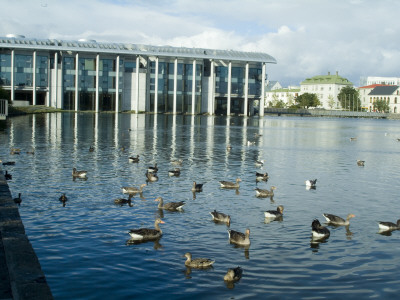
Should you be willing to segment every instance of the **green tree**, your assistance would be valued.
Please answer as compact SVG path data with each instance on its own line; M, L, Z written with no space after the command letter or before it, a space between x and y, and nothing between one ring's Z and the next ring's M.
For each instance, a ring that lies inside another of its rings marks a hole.
M10 101L10 92L5 90L1 87L0 88L0 99L5 99Z
M297 96L295 100L297 104L301 107L305 108L314 107L321 105L317 95L312 93L304 93L304 94Z
M375 110L379 112L386 112L386 113L390 111L390 108L388 104L385 100L375 100L373 104Z
M335 105L335 101L333 95L329 95L328 98L328 104L331 110L332 108L333 110L333 108Z
M338 95L338 99L343 109L351 111L361 111L361 101L359 97L359 93L355 88L348 86L344 87L344 89L343 87Z

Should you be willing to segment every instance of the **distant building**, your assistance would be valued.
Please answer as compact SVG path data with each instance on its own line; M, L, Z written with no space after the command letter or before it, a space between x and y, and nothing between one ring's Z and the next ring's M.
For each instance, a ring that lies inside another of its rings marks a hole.
M368 94L369 100L369 111L375 111L374 104L375 101L380 100L386 101L389 106L389 112L394 113L399 113L400 111L400 87L398 86L389 86L379 85L381 86L377 86Z
M359 95L362 109L368 111L373 111L373 106L372 99L369 95L371 91L375 89L375 87L380 86L384 86L381 84L371 84L373 85L362 86L356 89L359 91Z
M342 109L337 97L343 87L350 86L351 88L354 84L342 77L338 75L337 71L335 75L331 75L328 71L328 75L320 75L309 78L300 83L300 94L308 93L312 93L317 95L319 100L321 103L321 107L327 109Z
M265 105L270 107L272 106L276 106L277 102L282 101L286 106L290 106L294 104L295 104L295 98L299 95L300 91L300 87L295 87L289 86L288 88L284 88L274 89L266 92L266 96Z
M395 85L400 86L400 77L382 77L369 76L365 77L360 77L360 86L366 86L378 84L381 85Z
M268 81L266 86L266 90L267 92L270 91L278 89L281 89L282 88L281 84L277 81Z

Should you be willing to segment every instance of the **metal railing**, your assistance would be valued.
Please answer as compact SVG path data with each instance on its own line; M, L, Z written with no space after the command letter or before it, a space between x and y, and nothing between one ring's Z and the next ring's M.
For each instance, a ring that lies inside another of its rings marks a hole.
M8 115L8 100L4 99L0 99L0 120L5 120Z

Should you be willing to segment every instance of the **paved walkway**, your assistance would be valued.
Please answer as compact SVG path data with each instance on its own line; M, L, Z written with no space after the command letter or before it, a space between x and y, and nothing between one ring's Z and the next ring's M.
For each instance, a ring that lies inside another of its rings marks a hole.
M13 201L8 185L2 170L0 170L0 299L53 299L51 292L37 257L25 233L25 230L19 214L18 207Z

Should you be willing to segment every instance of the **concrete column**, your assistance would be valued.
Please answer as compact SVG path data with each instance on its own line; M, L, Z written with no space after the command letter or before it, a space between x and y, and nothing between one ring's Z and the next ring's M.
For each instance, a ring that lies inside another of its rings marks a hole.
M214 61L211 61L210 79L209 90L208 109L209 115L214 115L215 112L214 107L214 96L215 90L214 65Z
M175 58L174 65L174 74L173 91L173 114L176 114L177 98L177 66L178 62L177 58Z
M249 67L249 63L246 63L245 76L245 88L244 86L245 91L244 108L244 115L247 116L248 116L248 79Z
M115 112L118 113L119 111L119 91L120 69L120 57L121 56L117 55L116 60L116 78L115 82L116 86L115 91L116 91L115 98L116 103L115 104Z
M227 115L229 116L231 113L231 96L232 78L232 64L233 63L229 62L228 69L228 87L227 108Z
M196 61L194 58L193 63L192 81L192 114L193 116L195 113L195 105L196 87Z
M139 104L139 76L140 62L140 58L141 57L137 56L136 61L136 93L136 97L135 110L136 114L138 114Z
M157 114L158 112L158 88L159 64L159 59L160 58L156 57L155 66L155 86L154 103L154 113Z
M54 106L52 107L58 108L57 104L58 94L58 52L55 52L54 60L54 64L55 80L54 88L55 90L55 97ZM53 105L53 100L51 100L51 101Z
M75 106L75 112L77 112L79 108L78 106L79 100L79 55L80 54L76 53L75 62Z
M259 112L259 116L262 117L264 116L265 97L265 88L266 70L266 64L264 63L263 62L262 67L261 92L260 103Z
M96 113L99 112L99 54L97 54L96 57L96 84L95 101L95 111Z
M33 51L33 56L32 73L32 105L36 105L36 64L37 52L35 51Z
M15 83L14 79L15 75L15 50L12 50L11 53L11 99L12 103L14 102L15 98Z

